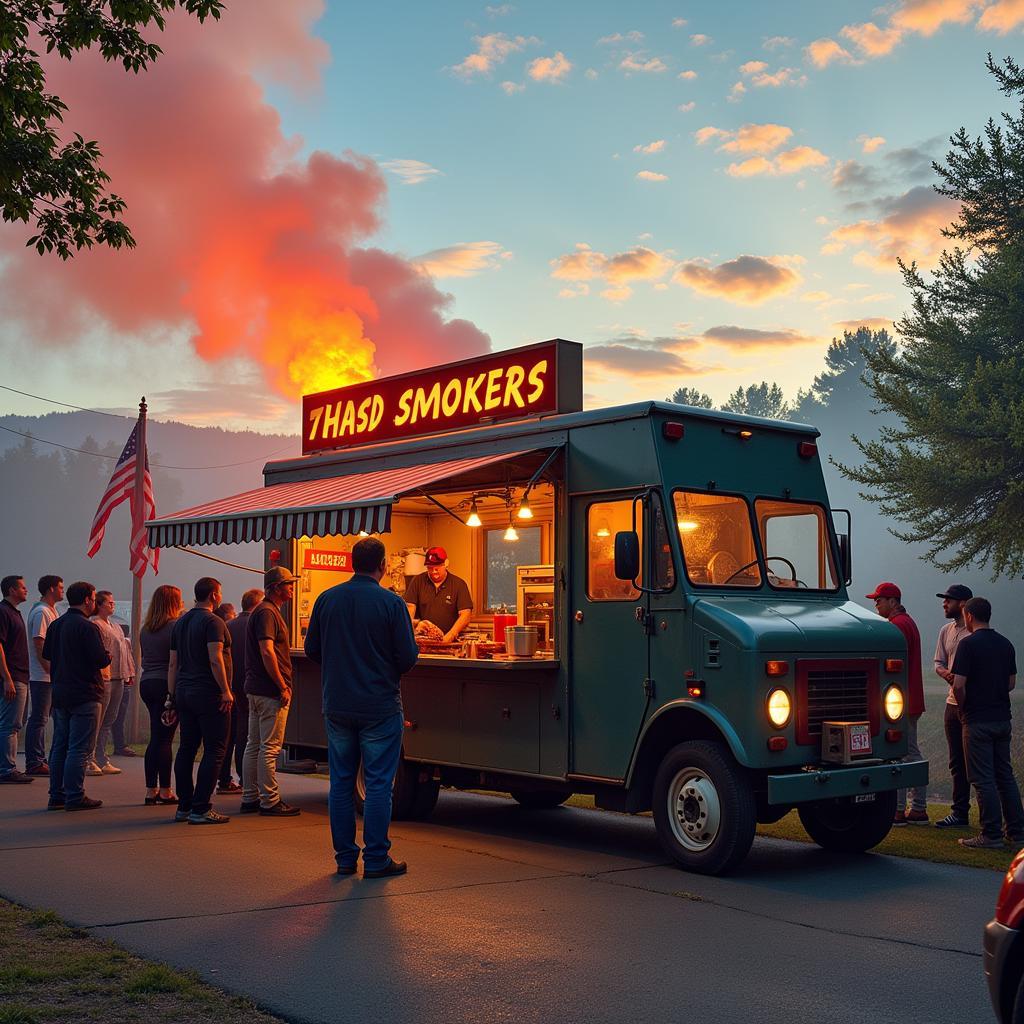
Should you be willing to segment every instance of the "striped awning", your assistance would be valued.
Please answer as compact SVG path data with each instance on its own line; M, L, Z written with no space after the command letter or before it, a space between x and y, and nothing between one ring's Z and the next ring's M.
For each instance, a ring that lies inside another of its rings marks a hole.
M211 545L322 536L388 532L393 504L400 496L493 463L505 461L527 454L528 450L397 469L388 469L340 477L275 484L214 501L146 523L150 548Z

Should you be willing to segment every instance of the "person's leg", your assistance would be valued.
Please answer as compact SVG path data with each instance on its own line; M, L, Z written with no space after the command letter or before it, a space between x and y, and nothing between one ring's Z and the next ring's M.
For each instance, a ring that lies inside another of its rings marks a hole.
M390 845L388 836L392 809L392 789L401 754L401 744L404 725L403 715L399 712L373 724L360 729L359 738L366 792L363 820L364 868L368 870L380 870L388 865Z
M915 715L908 718L907 726L908 746L907 761L919 761L923 759L918 740L919 725L921 716ZM923 814L927 817L927 786L920 786L909 789L910 810L917 815Z
M254 804L259 802L258 776L259 743L260 735L259 722L259 697L248 697L248 715L246 748L243 753L242 778L243 791L241 799L242 803Z
M952 781L952 803L951 812L956 818L965 822L969 819L970 803L970 784L968 780L963 742L963 730L958 707L947 703L944 712L944 727L949 755L948 765Z
M1024 839L1024 810L1018 785L1013 770L1011 756L1011 743L1012 727L1009 721L995 732L993 739L994 773L1006 835L1016 841Z
M112 739L115 752L119 752L125 749L129 749L125 728L128 715L136 686L124 686L119 708L112 725Z
M281 798L276 773L276 765L283 743L288 711L286 707L282 709L280 700L265 697L265 709L260 718L260 738L259 759L257 767L260 793L261 807L270 808L277 804Z
M230 719L230 709L221 712L219 694L204 694L202 709L197 717L202 737L203 752L197 772L192 807L192 814L204 814L212 807L212 798L224 755Z
M46 766L45 735L46 726L49 719L52 694L52 684L44 681L31 681L29 685L31 708L25 732L25 772L31 772Z
M15 681L15 696L9 701L0 696L0 778L17 771L17 753L18 739L22 726L28 694L28 683Z
M232 782L233 750L235 740L234 733L234 718L232 705L232 712L228 716L228 731L224 755L218 778L218 787L227 788Z
M979 807L982 834L987 838L998 840L1002 839L1002 827L999 798L994 772L994 745L990 723L976 723L964 725L964 739L969 777L975 789Z
M232 714L234 725L234 755L236 776L241 784L243 775L243 763L248 737L248 729L249 711L248 702L245 694L235 694L236 700L232 710Z
M53 711L54 728L49 759L50 772L49 779L49 801L54 804L63 803L65 799L64 788L64 769L67 755L70 725L70 712L66 709L56 707Z
M101 739L102 723L105 718L107 709L110 703L112 691L112 685L111 680L104 680L104 692L101 704L101 713L99 722L97 723L96 732L94 739L94 749L91 753L91 761L101 767L103 766L99 760L99 748Z
M167 727L160 721L159 726L159 731L160 744L158 750L158 778L160 795L166 798L174 794L171 785L173 740L177 727L177 723Z
M144 755L144 767L146 787L150 791L150 795L154 795L158 788L158 780L161 740L160 731L165 728L160 721L163 710L163 701L151 693L146 693L143 697L149 717L149 740Z
M70 720L67 753L63 770L63 783L66 806L80 803L85 796L84 787L86 765L93 747L96 724L100 715L100 705L96 701L78 705L70 710Z
M354 796L354 789L360 754L359 749L358 729L348 719L325 715L325 726L328 742L328 751L330 786L329 793L329 815L333 847L338 867L347 869L355 867L361 849L355 842L356 830Z
M178 691L176 702L180 732L180 742L174 764L175 783L179 800L178 807L179 812L190 812L192 808L194 789L193 775L195 759L202 739L198 718L191 708L191 699L189 693Z
M124 690L123 679L113 679L109 681L107 692L109 698L105 706L100 726L94 755L97 765L102 768L111 763L107 754L107 747L110 741L113 725L121 706Z

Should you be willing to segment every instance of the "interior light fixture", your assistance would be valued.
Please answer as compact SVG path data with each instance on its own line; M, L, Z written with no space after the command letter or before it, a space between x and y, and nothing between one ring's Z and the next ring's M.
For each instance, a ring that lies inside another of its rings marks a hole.
M678 529L684 533L693 532L699 529L699 523L691 520L681 520L677 520Z
M529 520L533 518L533 512L528 500L527 493L524 493L518 508L517 517L522 520Z
M474 528L482 526L482 521L479 515L476 496L474 496L471 503L471 509L469 515L466 520L466 525Z
M510 516L508 526L503 536L504 541L514 542L519 540L519 536L517 532Z
M603 519L599 521L595 535L600 538L610 537L611 533L607 520Z

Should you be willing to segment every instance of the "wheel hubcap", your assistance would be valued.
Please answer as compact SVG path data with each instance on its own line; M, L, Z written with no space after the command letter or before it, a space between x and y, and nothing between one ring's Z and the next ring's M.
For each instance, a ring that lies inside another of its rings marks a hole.
M687 768L677 773L669 787L668 796L669 818L675 838L682 845L690 851L704 851L714 842L719 832L721 820L721 805L717 790L708 776L694 768Z

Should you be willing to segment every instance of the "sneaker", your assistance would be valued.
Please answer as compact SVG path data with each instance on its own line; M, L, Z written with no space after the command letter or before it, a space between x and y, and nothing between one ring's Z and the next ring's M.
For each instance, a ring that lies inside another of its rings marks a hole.
M61 810L65 809L65 802L63 798L57 799L49 799L47 806L47 810L50 811Z
M231 818L211 809L203 813L191 813L188 818L189 824L194 825L221 824L228 823Z
M892 822L894 827L903 826L907 824L907 817L905 811L897 811Z
M100 769L101 775L114 775L123 773L121 769L109 762Z
M243 788L241 785L233 780L232 780L225 784L219 784L217 788L218 794L233 794L242 792Z
M178 809L175 814L173 821L177 823L188 822L191 815L191 810L186 810Z
M254 814L259 813L261 809L259 801L257 800L250 802L243 802L240 804L238 813L243 814Z
M102 806L102 800L83 797L81 800L73 803L66 803L64 808L66 812L96 809Z
M16 769L0 777L0 784L27 784L31 783L35 780L26 774Z
M102 776L103 773L98 764L94 761L89 761L86 765L85 775L90 776Z
M301 813L301 809L290 805L279 799L279 801L267 808L260 808L259 814L266 816L296 816Z
M987 837L983 833L969 838L960 838L958 841L961 846L971 849L1002 849L1004 845L1002 838L995 838Z
M364 868L363 875L364 878L377 878L394 876L403 874L407 872L407 863L402 861L395 861L389 858L386 864L383 868L374 870Z
M965 829L969 827L969 821L961 818L952 813L934 823L936 828L945 829Z
M926 811L917 811L911 810L905 814L907 823L920 826L926 826L930 825L930 820Z
M122 747L114 750L114 754L118 756L129 757L134 757L138 756L135 750L129 747Z
M338 866L336 870L336 875L347 876L351 876L356 874L357 868L356 864L346 865Z
M50 773L48 765L44 763L44 764L37 765L30 768L26 768L25 774L31 776L49 776Z

